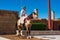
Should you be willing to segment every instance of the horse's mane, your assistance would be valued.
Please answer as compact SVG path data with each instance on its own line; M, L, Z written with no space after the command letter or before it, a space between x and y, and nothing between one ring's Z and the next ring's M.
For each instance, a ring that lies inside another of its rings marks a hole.
M28 16L31 20L33 18L32 15L32 13Z

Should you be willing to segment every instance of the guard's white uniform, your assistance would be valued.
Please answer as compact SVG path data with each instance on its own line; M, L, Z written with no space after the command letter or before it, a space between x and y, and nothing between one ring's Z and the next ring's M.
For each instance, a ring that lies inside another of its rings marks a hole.
M28 17L26 16L22 16L20 19L20 23L23 24L24 24L24 19Z
M24 19L27 18L26 12L23 8L21 11L20 18L20 23L23 24L24 24ZM24 16L22 16L23 14ZM24 15L24 14L25 14L26 15Z

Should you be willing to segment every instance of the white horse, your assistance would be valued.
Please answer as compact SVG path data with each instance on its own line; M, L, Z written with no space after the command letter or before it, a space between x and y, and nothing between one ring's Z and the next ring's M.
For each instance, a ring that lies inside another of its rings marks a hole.
M31 19L30 21L29 17L28 17L24 19L24 26L26 27L26 31L27 37L28 39L30 37L31 39L30 33L31 27L32 23L31 25ZM17 29L16 34L17 35L21 35L22 37L23 33L22 31L21 31L23 27L22 27L20 23L20 19L18 19L17 24L18 31Z

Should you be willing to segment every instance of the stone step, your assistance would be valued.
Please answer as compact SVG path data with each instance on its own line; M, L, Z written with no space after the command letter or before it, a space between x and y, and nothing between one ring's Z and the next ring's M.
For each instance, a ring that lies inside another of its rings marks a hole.
M60 31L31 31L31 34L34 35L60 35Z
M60 35L60 31L38 31L34 30L36 31L31 31L31 35ZM26 31L24 31L24 34L26 34Z

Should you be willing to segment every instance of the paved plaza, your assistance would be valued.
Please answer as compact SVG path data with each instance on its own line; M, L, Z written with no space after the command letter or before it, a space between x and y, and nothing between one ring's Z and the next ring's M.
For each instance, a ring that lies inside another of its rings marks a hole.
M37 35L33 37L36 38L40 39L40 38L52 40L60 40L60 35L39 35L37 36Z
M20 37L22 36L17 37L16 35L0 35L0 40L60 40L60 35L37 35L33 36L33 38L32 39L28 39L25 37Z
M12 35L0 35L0 40L41 40L37 38L26 39L28 38L20 36Z

